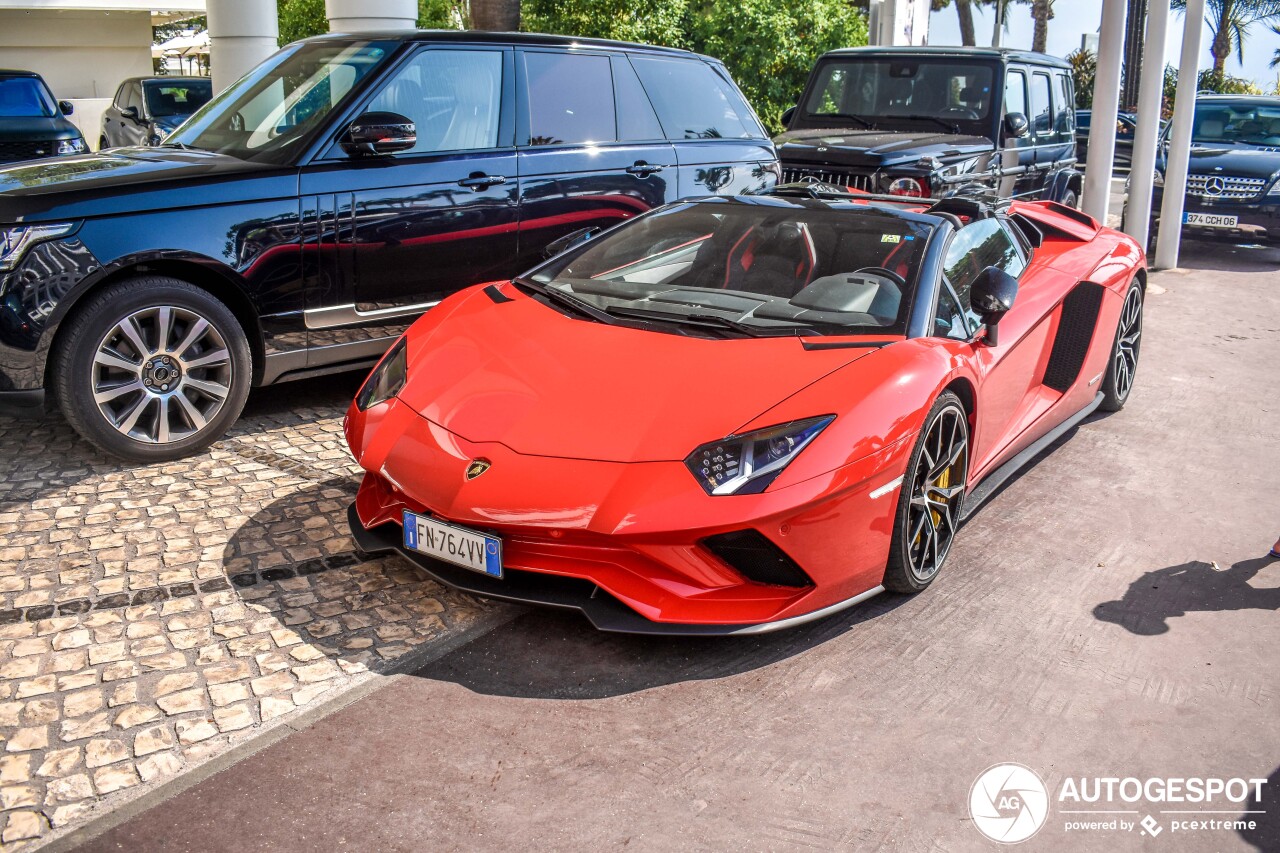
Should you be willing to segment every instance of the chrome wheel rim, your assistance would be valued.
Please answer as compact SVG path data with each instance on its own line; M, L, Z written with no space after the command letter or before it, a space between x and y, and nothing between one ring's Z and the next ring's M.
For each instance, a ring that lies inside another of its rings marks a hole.
M959 518L967 473L968 453L968 424L966 414L957 406L946 406L934 419L927 429L911 486L906 549L912 574L918 582L928 582L937 574L949 551Z
M97 346L92 369L92 394L101 414L114 429L133 440L149 444L170 444L198 434L222 410L230 393L234 366L223 334L214 324L194 311L173 306L155 306L133 312L114 325Z
M1140 290L1136 287L1131 287L1122 310L1117 336L1117 343L1113 366L1116 394L1121 399L1127 398L1135 376L1141 340L1142 322L1142 302Z

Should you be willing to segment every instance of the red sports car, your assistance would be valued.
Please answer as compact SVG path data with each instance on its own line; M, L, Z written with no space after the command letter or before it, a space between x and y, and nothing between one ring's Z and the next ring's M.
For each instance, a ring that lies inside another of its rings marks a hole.
M965 198L913 203L807 185L782 187L770 196L698 199L661 208L566 250L522 278L458 292L416 323L375 368L348 413L345 437L366 473L349 517L356 541L366 552L396 550L446 584L485 596L580 610L600 629L640 633L737 634L779 629L834 613L886 590L923 591L941 570L961 521L1020 465L1099 407L1117 411L1129 396L1139 352L1146 271L1143 251L1131 239L1051 201L997 206Z

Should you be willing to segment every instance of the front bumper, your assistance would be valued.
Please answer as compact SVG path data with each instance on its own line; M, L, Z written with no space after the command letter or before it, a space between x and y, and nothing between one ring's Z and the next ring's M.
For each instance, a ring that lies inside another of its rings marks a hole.
M1194 239L1218 240L1228 238L1235 240L1262 243L1280 243L1280 197L1264 195L1263 200L1206 200L1198 196L1187 195L1184 204L1184 212L1237 217L1237 224L1235 228L1182 225L1182 235ZM1152 234L1156 233L1160 223L1159 213L1162 197L1158 192L1153 198Z
M392 551L411 561L434 580L456 589L479 596L518 603L581 612L598 630L621 633L676 636L727 636L766 633L793 627L831 615L868 599L885 590L880 585L823 609L780 620L750 624L719 624L656 622L645 618L588 579L520 570L504 569L504 578L498 579L457 567L403 547L402 528L393 522L386 522L372 529L364 527L354 503L348 509L349 523L357 546L370 553Z

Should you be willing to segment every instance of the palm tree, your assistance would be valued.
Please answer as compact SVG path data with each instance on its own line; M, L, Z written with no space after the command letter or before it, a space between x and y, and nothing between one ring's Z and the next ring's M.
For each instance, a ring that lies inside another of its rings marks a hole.
M519 29L521 5L520 0L471 0L470 5L471 25L478 30L501 31L515 31Z
M1219 76L1225 75L1225 61L1234 51L1243 63L1243 47L1250 27L1258 23L1269 23L1280 17L1280 0L1206 0L1205 20L1213 37L1210 50L1214 60L1214 73ZM1187 0L1173 0L1173 7L1185 11Z
M1033 51L1044 53L1047 48L1048 22L1054 18L1053 0L1032 0L1032 14L1034 25L1032 47Z
M972 0L954 0L959 22L960 32L963 46L972 46L976 45L976 39L973 16ZM932 10L937 11L945 8L951 4L953 0L932 0Z
M1280 65L1280 49L1276 49L1272 59L1269 64L1269 67L1274 68ZM1280 36L1280 25L1274 24L1269 27L1273 33Z

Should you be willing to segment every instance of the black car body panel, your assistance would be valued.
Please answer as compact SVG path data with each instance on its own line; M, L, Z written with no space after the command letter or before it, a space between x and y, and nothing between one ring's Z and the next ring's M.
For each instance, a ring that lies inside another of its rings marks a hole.
M1183 232L1189 236L1206 239L1234 238L1240 240L1280 244L1280 98L1263 96L1199 96L1197 102L1184 205ZM1269 126L1254 134L1237 132L1249 123L1238 119L1252 114L1270 116ZM1153 189L1152 215L1154 236L1160 224L1160 210L1163 198L1163 185ZM1162 176L1166 169L1168 131L1157 150L1156 169ZM1235 116L1218 129L1206 127L1215 115ZM1201 218L1201 222L1220 222L1222 217L1234 217L1235 224L1198 224L1187 220Z
M779 176L775 149L718 60L683 51L551 35L427 32L318 37L285 49L280 56L309 45L383 44L387 57L285 155L246 158L170 145L111 149L108 153L22 164L0 170L0 228L68 226L68 234L32 245L10 271L0 270L0 410L26 414L48 381L47 367L60 327L84 296L109 283L140 274L170 275L209 291L231 308L250 338L255 385L369 365L422 312L451 292L484 281L509 278L540 259L547 243L583 227L604 228L682 195L737 194L769 190ZM417 61L431 63L437 50L482 51L501 69L491 144L465 149L353 157L339 143L347 127L381 98L404 97L392 91ZM611 69L617 112L602 123L639 139L531 142L523 54L534 51L560 57L594 57ZM714 75L722 94L743 109L741 137L669 138L656 117L638 129L623 108L649 97L630 70L638 57L694 66L693 73ZM196 128L216 102L183 125L175 139L190 139Z
M797 107L790 113L787 131L775 138L786 181L813 179L871 192L888 192L896 178L914 178L929 197L977 187L1008 197L1066 199L1079 196L1082 179L1075 169L1074 100L1068 64L1043 54L998 49L903 47L841 49L820 57ZM974 76L953 78L949 86L913 85L918 67L971 69ZM1005 111L1023 112L1030 107L1044 106L1028 117L1028 135L1018 138L1005 127ZM884 72L866 76L850 91L857 68L881 67ZM981 77L987 84L957 85ZM1017 87L1017 102L1007 100ZM938 94L944 88L955 95Z
M78 128L66 118L64 110L70 110L70 106L55 101L42 78L34 72L0 69L0 164L59 156L59 143L79 143L80 151L84 150L82 136ZM6 110L4 86L10 79L24 91L15 94ZM29 105L36 109L25 109Z

